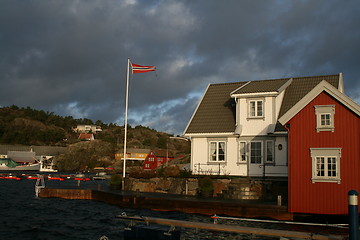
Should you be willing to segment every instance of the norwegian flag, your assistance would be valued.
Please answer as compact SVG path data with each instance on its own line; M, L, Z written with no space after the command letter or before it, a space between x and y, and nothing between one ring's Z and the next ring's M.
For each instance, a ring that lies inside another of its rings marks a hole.
M133 74L136 73L142 73L146 72L155 71L156 69L156 67L154 66L143 66L136 64L131 63L132 68L132 72Z

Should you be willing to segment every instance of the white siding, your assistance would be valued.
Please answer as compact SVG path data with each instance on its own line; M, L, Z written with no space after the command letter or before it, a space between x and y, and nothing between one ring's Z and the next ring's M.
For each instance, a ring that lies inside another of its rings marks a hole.
M277 137L275 141L275 165L266 165L266 176L273 176L286 177L288 172L287 159L288 150L287 147L287 137ZM283 149L279 150L279 146L281 143L282 148Z
M236 137L224 138L220 139L226 139L226 161L217 163L208 163L209 153L208 142L215 138L200 138L192 138L192 146L191 165L191 169L194 174L215 174L226 175L247 176L247 164L237 164L238 158L238 142Z
M281 106L285 92L286 91L282 91L276 98L276 102L275 100L276 104L275 108L276 116L275 115L276 119L278 119Z
M268 134L273 132L274 128L277 121L284 94L284 91L278 94L262 94L252 97L243 97L236 100L236 124L238 125L239 135L215 136L213 135L203 136L192 136L192 143L191 168L194 174L214 174L240 176L248 176L249 170L255 165L250 165L249 150L247 147L247 162L239 162L239 142L243 141L248 144L252 141L262 141L263 151L265 153L267 140L274 141L274 163L264 164L264 155L262 158L262 163L258 164L263 170L261 175L285 177L287 176L287 136L276 136ZM220 140L226 142L226 162L209 162L209 141L216 141ZM263 117L257 118L253 118L249 117L249 100L263 100ZM282 150L278 149L281 144Z
M241 136L250 136L267 135L269 126L271 124L275 124L274 120L277 117L273 117L274 113L273 109L274 105L273 97L263 97L264 101L263 105L264 117L262 118L248 118L248 99L244 98L238 100L238 109L240 113L239 118L238 124L242 125L242 131Z

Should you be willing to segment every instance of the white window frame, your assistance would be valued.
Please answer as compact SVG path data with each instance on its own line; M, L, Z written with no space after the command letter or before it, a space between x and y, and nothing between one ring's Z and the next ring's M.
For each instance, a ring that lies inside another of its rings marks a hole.
M265 100L263 99L249 99L247 100L248 110L248 118L254 119L255 118L263 119L265 115ZM261 102L261 115L259 115L259 102ZM254 115L252 115L252 103L254 103Z
M246 164L248 160L248 156L247 153L248 145L246 141L238 141L240 142L238 143L239 149L238 154L239 154L237 163L240 164Z
M312 160L312 181L313 183L318 182L334 182L340 184L341 180L340 175L341 151L341 148L310 148L310 153ZM329 160L333 160L335 159L336 176L329 176L329 171L330 173L331 169L329 169ZM318 162L319 158L324 160L323 167L323 172L324 172L323 176L319 176L319 166Z
M317 132L324 131L329 131L334 132L334 127L335 129L334 123L335 105L315 105L314 108L315 108L316 120L316 128ZM329 116L328 123L323 121L323 116Z
M250 144L250 153L249 160L251 164L262 164L263 162L263 141L251 141ZM261 149L260 162L252 162L252 160L253 154L252 156L253 151L252 147L252 143L260 143L261 147L259 148Z
M210 140L208 143L208 158L209 156L208 162L213 163L219 163L226 162L226 161L227 144L225 140ZM219 160L220 158L219 151L220 147L220 144L224 144L223 148L224 154L223 160ZM215 150L215 154L214 156L214 152L211 151L213 150L212 147L214 143L216 148ZM215 155L215 161L213 158Z
M275 162L275 141L273 140L266 140L265 147L265 163L268 164L274 164ZM268 160L268 155L269 157L268 150L268 144L270 143L272 144L271 149L271 155L272 159L270 160Z

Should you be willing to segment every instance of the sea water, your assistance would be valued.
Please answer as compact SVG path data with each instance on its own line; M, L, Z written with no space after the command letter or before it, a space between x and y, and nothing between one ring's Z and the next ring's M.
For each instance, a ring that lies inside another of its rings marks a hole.
M13 180L0 180L0 239L24 240L25 239L76 239L97 240L104 236L111 240L120 239L124 239L123 235L124 229L129 226L129 222L117 219L116 215L126 214L129 216L143 216L164 218L189 221L213 223L209 216L205 216L175 212L164 212L152 211L144 209L129 209L90 200L70 200L55 198L36 198L35 193L35 180L24 179L19 181ZM180 228L182 240L191 239L280 239L260 236L254 236L245 234L227 233L209 231L192 229L184 229ZM92 181L80 182L72 180L66 180L62 182L56 181L45 181L47 187L60 188L85 188L98 189L99 187L103 190L109 189L106 181ZM264 223L246 223L241 223L242 226L247 226L265 228L274 228L274 226ZM239 222L233 222L232 224L239 224ZM170 227L164 227L165 230Z

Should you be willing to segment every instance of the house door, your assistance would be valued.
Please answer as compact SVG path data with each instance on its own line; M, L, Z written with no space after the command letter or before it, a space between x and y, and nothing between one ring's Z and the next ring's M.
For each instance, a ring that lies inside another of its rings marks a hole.
M249 172L249 176L262 176L264 175L263 156L263 142L261 141L254 141L250 142L250 151Z

